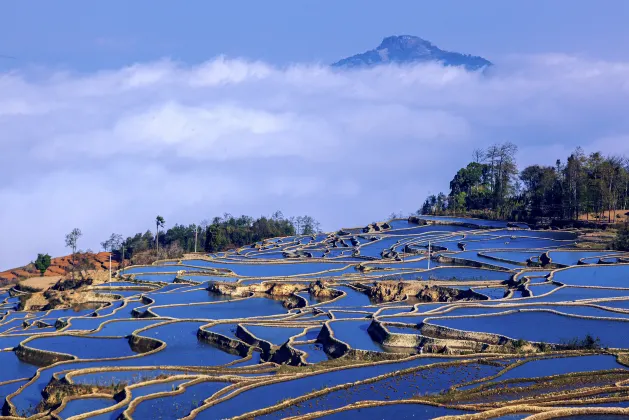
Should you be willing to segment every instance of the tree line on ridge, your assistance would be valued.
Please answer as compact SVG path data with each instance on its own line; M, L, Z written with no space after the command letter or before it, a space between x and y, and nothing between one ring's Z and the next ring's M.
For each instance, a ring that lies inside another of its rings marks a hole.
M491 146L487 149L474 151L472 161L456 173L450 182L449 194L441 193L427 197L419 211L423 214L473 215L499 219L518 220L532 222L543 219L577 220L582 219L616 222L625 222L625 213L617 210L626 210L629 205L629 160L622 156L603 156L599 151L587 155L579 147L564 160L557 159L555 166L531 165L519 170L516 161L517 146L509 142Z

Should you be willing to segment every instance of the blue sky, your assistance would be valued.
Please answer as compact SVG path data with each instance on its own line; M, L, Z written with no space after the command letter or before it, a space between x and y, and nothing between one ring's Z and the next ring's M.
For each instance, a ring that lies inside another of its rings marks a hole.
M392 212L415 212L427 194L446 190L453 173L470 160L472 149L510 140L519 146L519 166L535 163L552 164L581 145L587 151L629 155L629 55L628 4L624 1L487 1L393 2L343 1L221 2L191 1L176 3L161 1L54 2L0 1L0 55L15 57L0 60L0 235L17 240L0 240L0 270L21 265L45 251L54 256L68 254L62 238L76 226L84 232L79 247L94 249L113 232L127 235L153 228L155 215L165 216L167 226L199 222L227 212L257 216L280 209L287 215L309 214L320 220L325 230L362 225L385 218ZM496 64L486 75L433 64L333 72L326 64L377 46L383 37L393 34L421 35L441 48L483 56Z
M580 54L614 60L628 58L629 31L625 28L629 17L629 3L622 0L600 2L577 0L555 0L511 1L497 0L428 2L411 0L382 3L370 0L319 1L307 0L213 2L201 0L186 0L185 4L162 0L135 0L39 2L11 0L0 3L0 14L3 18L0 27L0 54L16 57L16 60L0 60L2 68L39 65L91 71L168 57L190 63L199 63L219 54L263 60L275 64L318 61L328 63L374 46L385 36L395 34L412 34L431 40L442 48L482 55L494 61L503 55L558 52Z

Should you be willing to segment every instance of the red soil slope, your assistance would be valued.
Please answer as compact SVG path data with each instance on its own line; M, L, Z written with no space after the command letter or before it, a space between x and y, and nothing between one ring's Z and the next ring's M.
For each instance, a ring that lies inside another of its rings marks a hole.
M41 275L39 271L35 269L34 265L31 263L26 266L8 270L0 273L0 285L17 282L19 280L25 278L36 277ZM51 261L51 265L45 273L44 276L62 276L71 271L72 263L72 255L53 258ZM88 261L91 262L96 270L109 270L109 253L105 252L95 253L81 254L86 256ZM119 265L117 261L112 260L112 269L116 270Z

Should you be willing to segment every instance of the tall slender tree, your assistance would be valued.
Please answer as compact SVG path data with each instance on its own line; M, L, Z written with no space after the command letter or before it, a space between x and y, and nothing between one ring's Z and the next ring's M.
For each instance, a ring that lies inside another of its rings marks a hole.
M156 224L156 236L155 240L156 246L156 250L159 251L159 229L164 227L165 223L165 221L163 217L159 215L155 218Z
M82 234L81 230L75 227L71 232L66 235L65 241L66 247L72 248L72 281L75 277L75 268L77 264L76 259L76 250L78 245L78 241Z

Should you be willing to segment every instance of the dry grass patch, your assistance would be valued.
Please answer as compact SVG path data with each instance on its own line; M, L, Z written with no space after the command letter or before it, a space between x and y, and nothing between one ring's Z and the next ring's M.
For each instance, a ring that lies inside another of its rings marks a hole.
M33 277L23 280L18 284L41 291L47 290L48 288L52 286L60 280L62 276L42 276L38 277Z

